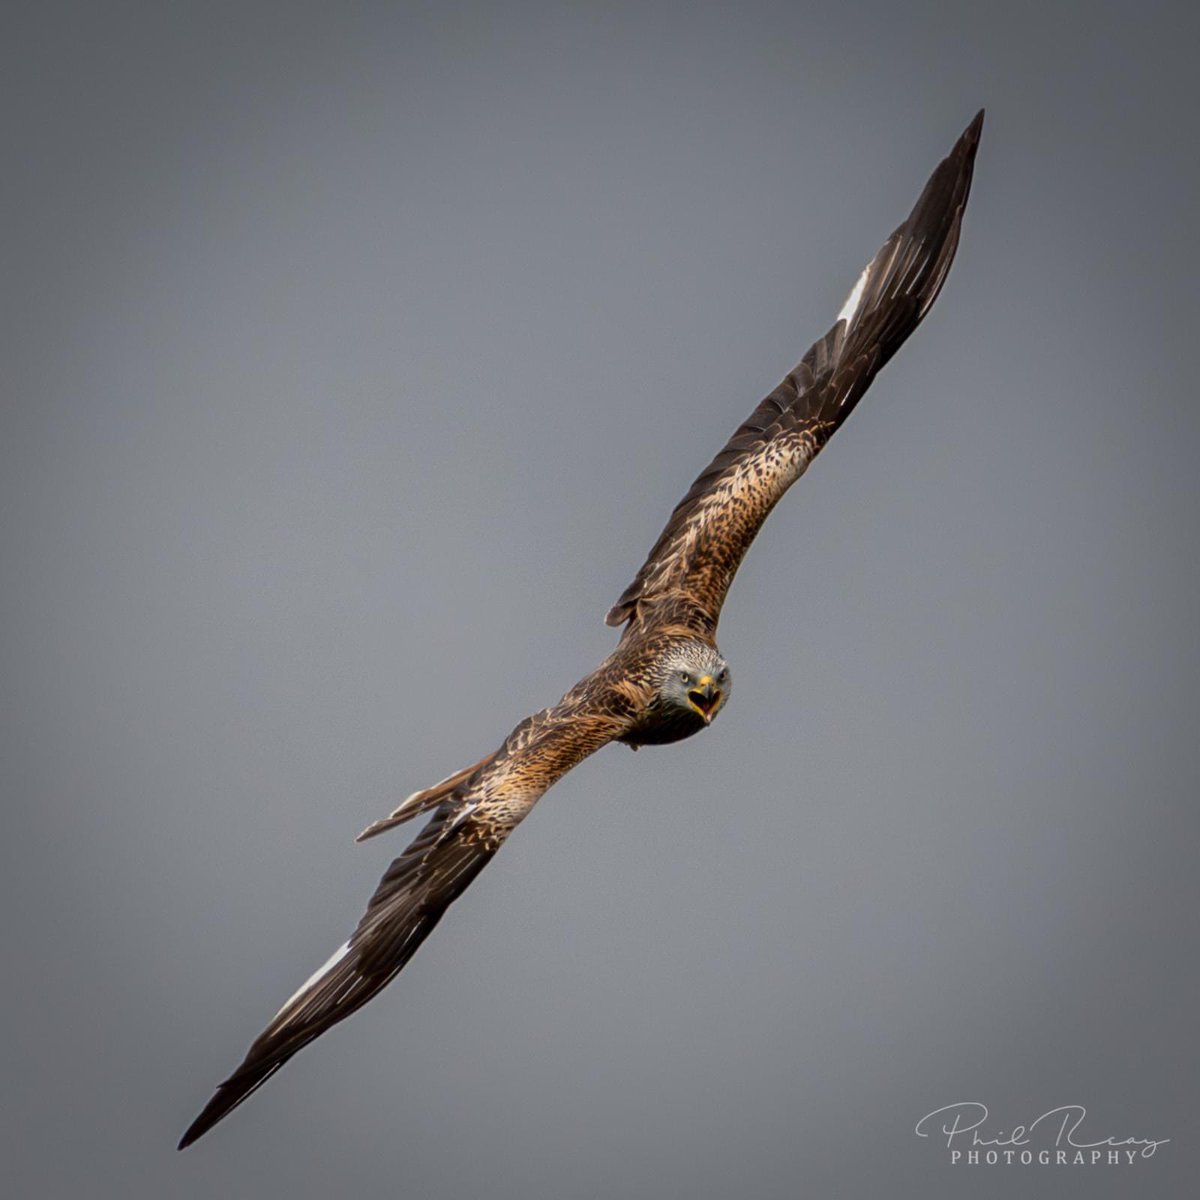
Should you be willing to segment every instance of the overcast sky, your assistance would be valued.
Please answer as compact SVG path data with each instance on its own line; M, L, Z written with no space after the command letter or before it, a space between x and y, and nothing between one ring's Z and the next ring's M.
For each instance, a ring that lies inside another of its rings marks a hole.
M0 560L4 561L1 906L6 918L4 1161L16 1195L47 1197L665 1198L1186 1196L1196 1177L1198 706L1196 397L1197 21L1187 5L971 5L9 5L0 38L4 173ZM710 732L674 747L602 751L553 789L388 992L304 1053L186 1155L174 1142L281 1002L345 937L407 830L360 848L352 836L408 793L479 757L593 666L615 643L602 621L699 468L832 320L856 277L980 105L989 110L958 258L936 308L762 532L734 586L719 635L737 692ZM987 1103L991 1137L1065 1103L1088 1108L1078 1140L1171 1139L1150 1159L1123 1166L965 1166L913 1128L925 1113L960 1100Z

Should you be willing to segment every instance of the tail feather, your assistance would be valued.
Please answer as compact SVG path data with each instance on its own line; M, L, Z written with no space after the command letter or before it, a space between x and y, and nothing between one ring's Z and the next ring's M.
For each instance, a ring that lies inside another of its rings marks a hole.
M354 839L360 843L387 831L435 807L468 781L474 773L489 763L496 755L492 753L475 763L449 776L428 788L412 793L389 815L372 823Z

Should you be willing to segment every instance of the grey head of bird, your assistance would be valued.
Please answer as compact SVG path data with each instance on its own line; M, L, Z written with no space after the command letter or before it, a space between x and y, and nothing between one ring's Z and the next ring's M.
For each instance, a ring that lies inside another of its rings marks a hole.
M727 701L731 692L731 674L727 663L716 648L700 640L686 640L673 647L660 659L655 700L653 705L662 715L673 714L700 719L704 726L709 725Z

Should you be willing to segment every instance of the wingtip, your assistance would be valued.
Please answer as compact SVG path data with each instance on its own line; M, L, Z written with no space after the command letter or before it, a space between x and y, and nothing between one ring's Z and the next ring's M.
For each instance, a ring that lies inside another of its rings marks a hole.
M206 1133L236 1106L223 1103L223 1084L216 1092L210 1101L184 1132L177 1146L178 1152L186 1149Z
M220 1103L221 1092L219 1088L213 1099L187 1129L179 1140L176 1151L183 1151L207 1133L240 1103L240 1099L231 1105Z
M979 143L985 118L985 109L981 108L966 128L959 139L959 146L968 151L972 156Z
M198 1119L189 1126L180 1139L176 1147L177 1151L181 1151L187 1148L195 1142L205 1132L207 1127L199 1128L200 1120Z
M985 117L985 109L981 108L962 132L947 155L930 178L928 188L936 190L938 180L944 186L949 183L955 190L962 189L962 201L964 205L970 184ZM922 202L927 197L923 193Z

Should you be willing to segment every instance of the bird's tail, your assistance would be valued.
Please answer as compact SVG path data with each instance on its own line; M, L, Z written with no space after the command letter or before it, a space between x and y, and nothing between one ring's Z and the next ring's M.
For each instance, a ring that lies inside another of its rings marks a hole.
M357 836L356 841L361 842L387 831L435 807L468 782L475 772L486 766L496 756L493 752L477 762L455 773L426 789L415 792L407 797L391 814L372 823Z

